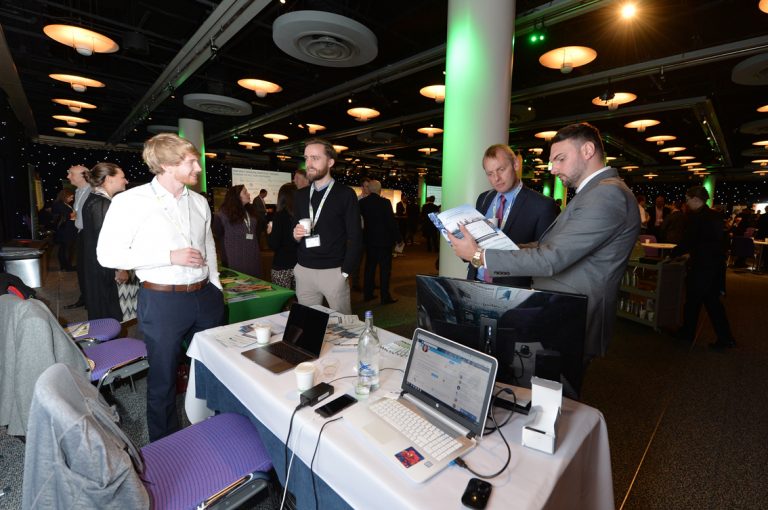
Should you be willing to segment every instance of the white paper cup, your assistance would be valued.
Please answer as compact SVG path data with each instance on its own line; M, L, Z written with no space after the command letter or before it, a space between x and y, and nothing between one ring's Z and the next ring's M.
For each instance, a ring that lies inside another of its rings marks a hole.
M269 342L271 335L271 327L267 324L255 324L254 330L258 345L259 344L265 344Z
M311 220L308 218L304 218L299 220L299 222L305 230L306 231L305 235L307 236L310 235L312 224Z
M296 377L297 388L298 392L303 392L313 387L314 385L315 365L310 362L301 362L294 370Z

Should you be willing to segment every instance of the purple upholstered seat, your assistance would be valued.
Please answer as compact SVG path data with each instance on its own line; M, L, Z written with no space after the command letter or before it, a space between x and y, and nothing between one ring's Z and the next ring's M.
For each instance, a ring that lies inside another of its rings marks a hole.
M81 324L88 323L89 325L88 333L73 337L76 341L88 339L93 339L101 342L111 340L115 338L120 334L121 328L120 322L112 318L105 318L69 324L67 327L70 331Z
M193 509L200 503L242 477L254 473L256 477L267 479L266 472L271 469L271 461L258 433L246 417L235 414L220 414L142 447L142 453L145 463L145 472L142 478L152 500L152 507L158 509Z
M143 341L131 338L123 338L83 347L83 351L88 359L92 360L95 365L92 370L90 376L92 382L98 382L98 387L111 382L116 377L128 377L148 367L146 346Z

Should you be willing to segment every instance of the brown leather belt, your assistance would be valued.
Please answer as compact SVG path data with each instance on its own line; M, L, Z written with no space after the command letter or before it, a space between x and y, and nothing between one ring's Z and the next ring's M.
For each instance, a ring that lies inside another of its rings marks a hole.
M195 283L187 284L169 285L171 284L158 284L146 281L141 283L143 287L152 290L164 292L194 292L200 290L208 284L209 280L210 279L206 278L203 280Z

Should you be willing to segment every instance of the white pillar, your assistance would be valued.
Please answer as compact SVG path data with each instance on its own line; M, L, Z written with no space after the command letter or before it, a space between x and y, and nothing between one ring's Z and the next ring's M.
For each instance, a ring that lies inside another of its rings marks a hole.
M189 140L198 150L201 154L201 159L200 163L202 168L202 172L196 185L191 188L199 192L203 192L207 191L206 167L205 162L205 154L204 127L203 122L195 119L179 118L179 136Z
M508 142L515 7L515 0L449 0L446 70L446 92L444 121L442 187L442 211L468 202L474 206L478 194L490 187L482 169L482 157L486 148L493 144ZM446 243L440 242L440 275L466 277L466 264L457 257Z

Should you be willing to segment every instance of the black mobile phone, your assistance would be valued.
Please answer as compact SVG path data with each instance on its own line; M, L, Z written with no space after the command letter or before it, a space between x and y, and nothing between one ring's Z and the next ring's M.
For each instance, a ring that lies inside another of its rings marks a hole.
M461 500L463 505L470 508L480 510L485 509L493 487L490 483L477 478L470 479Z
M337 398L326 404L314 410L315 412L326 418L333 416L341 411L357 402L356 398L347 394L343 394L341 397Z

